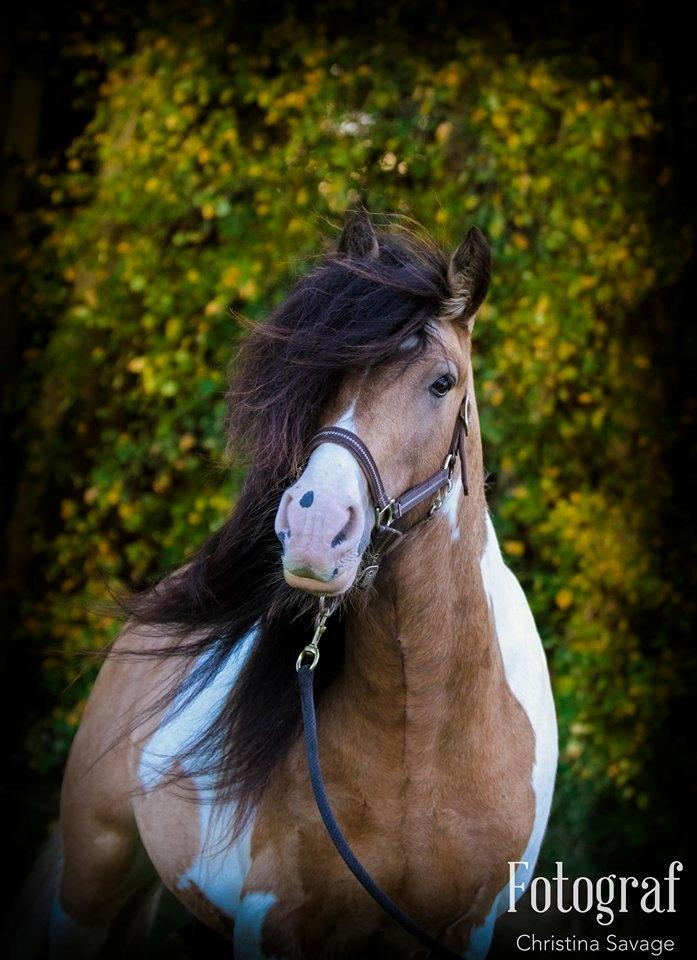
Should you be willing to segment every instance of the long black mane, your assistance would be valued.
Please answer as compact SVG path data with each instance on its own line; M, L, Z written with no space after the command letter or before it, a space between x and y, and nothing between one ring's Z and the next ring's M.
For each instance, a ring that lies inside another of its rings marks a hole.
M350 371L394 361L400 343L413 335L418 350L428 322L438 317L448 296L447 261L428 236L399 226L380 233L378 257L360 259L338 253L327 256L308 274L298 280L283 303L249 334L236 360L228 394L228 448L234 456L243 456L250 466L234 512L185 565L152 588L126 599L127 614L140 633L149 625L156 628L146 646L146 656L197 659L196 664L173 682L149 712L173 705L181 709L206 686L251 628L258 624L254 649L219 715L181 758L189 772L215 777L220 799L236 801L240 826L261 795L272 771L299 733L299 717L294 662L300 648L308 641L311 612L306 600L285 585L273 524L279 498L302 462L305 446L342 377ZM318 698L340 671L343 657L343 624L340 616L331 619L316 680Z

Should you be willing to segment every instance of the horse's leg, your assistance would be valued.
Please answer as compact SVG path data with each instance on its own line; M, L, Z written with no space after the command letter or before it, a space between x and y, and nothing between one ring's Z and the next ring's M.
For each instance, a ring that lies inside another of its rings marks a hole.
M81 735L89 738L89 725L83 725L78 733L67 767L61 801L61 830L62 852L60 877L50 919L50 958L89 958L98 955L108 936L110 929L124 906L153 875L152 868L141 844L131 805L128 770L128 743L121 744L96 763L88 760L92 752Z
M137 836L116 826L92 821L84 824L79 843L74 845L64 836L64 854L61 866L61 873L51 912L49 928L50 960L61 960L65 957L87 959L98 956L124 908L153 878L152 870ZM146 941L148 930L142 930L142 940Z
M68 759L62 788L60 833L62 848L61 869L50 922L50 958L91 958L98 954L121 910L137 891L154 878L153 869L142 845L133 810L133 800L136 784L131 765L132 743L127 734L146 670L134 668L134 661L111 657L105 662L96 681Z

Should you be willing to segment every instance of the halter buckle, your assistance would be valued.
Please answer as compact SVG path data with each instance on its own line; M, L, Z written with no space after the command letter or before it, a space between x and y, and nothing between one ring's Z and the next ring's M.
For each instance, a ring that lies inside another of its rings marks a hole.
M394 515L395 499L391 499L383 508L375 507L376 517L376 523L377 527L390 527L395 518Z

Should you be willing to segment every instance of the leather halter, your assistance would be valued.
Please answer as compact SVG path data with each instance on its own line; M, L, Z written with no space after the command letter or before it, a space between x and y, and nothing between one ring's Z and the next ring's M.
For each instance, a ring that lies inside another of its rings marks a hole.
M451 441L441 468L419 483L407 489L399 496L392 498L388 495L377 465L367 445L353 432L338 426L328 426L317 431L310 440L307 450L308 455L322 443L335 443L349 451L357 462L366 478L375 508L376 522L367 556L368 561L360 574L359 585L369 585L375 579L381 559L398 544L403 535L429 519L441 506L452 486L452 479L457 459L459 458L464 495L469 494L465 442L469 427L470 402L467 393L460 406ZM406 530L396 528L392 525L426 501L430 501L430 508L427 515Z

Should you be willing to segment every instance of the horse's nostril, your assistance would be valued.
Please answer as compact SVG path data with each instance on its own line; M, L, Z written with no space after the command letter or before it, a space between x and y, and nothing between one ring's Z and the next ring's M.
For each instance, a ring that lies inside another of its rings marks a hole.
M331 541L331 547L334 549L347 541L354 533L356 525L357 510L352 506L348 508L348 519L344 527L336 535Z
M334 548L338 547L341 543L345 542L346 538L345 528L337 534L331 541L331 547Z

